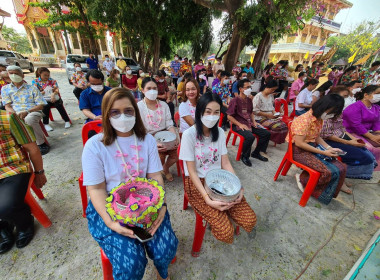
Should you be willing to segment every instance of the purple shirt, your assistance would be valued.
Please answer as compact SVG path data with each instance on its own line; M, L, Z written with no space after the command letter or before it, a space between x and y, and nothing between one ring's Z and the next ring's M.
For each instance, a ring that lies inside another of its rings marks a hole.
M251 115L253 111L253 104L251 99L247 97L243 100L240 96L231 100L226 113L229 115L233 117L239 122L250 127L252 126L252 122ZM240 130L240 127L236 127L237 130Z
M290 92L289 99L292 100L296 98L296 96L294 92L295 90L299 92L298 93L300 92L302 87L303 87L304 83L304 81L300 79L295 80L292 84L291 89L290 87Z
M362 101L357 101L346 108L343 112L343 124L346 128L349 133L354 133L360 135L366 134L369 130L378 131L380 130L380 106L373 103L371 109L367 108Z
M213 87L221 81L217 78L215 78L212 83L212 87Z

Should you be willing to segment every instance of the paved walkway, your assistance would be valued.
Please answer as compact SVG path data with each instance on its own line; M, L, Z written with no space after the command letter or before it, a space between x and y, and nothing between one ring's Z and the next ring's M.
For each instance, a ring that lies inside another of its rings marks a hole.
M182 211L183 193L182 180L175 176L175 181L166 185L168 205L171 214L173 227L180 242L177 254L177 262L168 268L173 280L184 279L194 280L237 279L273 280L294 279L329 235L333 224L353 206L353 196L343 194L326 206L311 198L305 208L298 205L301 194L296 185L294 175L297 170L293 166L286 176L273 183L273 177L286 150L286 143L275 147L271 143L268 152L270 160L267 164L253 160L253 167L250 168L235 160L237 149L229 144L230 160L245 189L246 198L258 216L257 237L251 241L245 232L236 237L233 245L224 244L215 240L208 229L206 232L200 257L194 259L190 254L194 232L195 216L192 209ZM77 179L81 172L81 155L82 149L81 130L84 120L72 91L73 87L69 85L64 71L59 69L51 69L53 78L58 80L65 106L73 122L73 127L65 131L64 124L57 111L53 109L55 120L51 125L55 130L50 133L51 152L43 157L48 183L42 188L47 200L39 202L54 223L50 228L45 229L36 222L36 236L29 246L21 250L14 248L6 254L0 256L0 279L102 279L99 248L88 232L86 219L82 218L82 209ZM375 178L370 181L349 180L356 185L354 189L356 208L338 227L335 236L314 260L305 274L301 279L309 280L334 279L343 279L362 252L355 250L354 245L363 248L380 226L380 221L373 219L373 210L380 210L379 172L375 172ZM150 260L143 280L155 279L152 262ZM27 74L25 79L30 82L34 74Z

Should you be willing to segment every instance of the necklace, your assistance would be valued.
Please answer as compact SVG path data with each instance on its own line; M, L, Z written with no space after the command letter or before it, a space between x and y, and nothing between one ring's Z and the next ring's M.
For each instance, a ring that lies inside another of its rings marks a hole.
M162 119L162 110L157 110L154 112L156 112L158 116L158 120L156 123L153 119L153 115L150 114L149 111L150 110L147 105L145 101L145 99L143 99L143 102L146 108L148 113L147 116L149 122L147 123L150 125L154 128L159 128L159 124L161 123ZM161 106L156 98L156 108L160 108Z
M143 171L139 171L139 163L144 161L143 160L139 158L139 153L138 153L141 149L141 145L137 145L137 138L135 134L133 134L134 138L134 141L135 145L131 145L129 146L133 149L137 151L136 152L135 156L130 159L137 163L136 170L132 170L132 175L129 171L132 167L132 165L128 162L126 162L125 158L128 157L128 154L123 154L117 139L115 139L115 142L118 149L117 152L116 157L120 157L123 163L122 165L123 167L123 171L126 175L125 178L128 182L128 180L132 180L132 181L137 177L142 174Z

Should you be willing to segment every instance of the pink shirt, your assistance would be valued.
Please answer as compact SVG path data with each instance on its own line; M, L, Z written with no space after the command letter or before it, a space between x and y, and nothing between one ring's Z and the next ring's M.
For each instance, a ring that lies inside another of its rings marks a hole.
M295 90L299 92L300 92L300 91L304 84L304 81L300 79L297 79L297 80L293 82L291 87L290 90L289 99L292 100L296 98L296 96L294 92Z

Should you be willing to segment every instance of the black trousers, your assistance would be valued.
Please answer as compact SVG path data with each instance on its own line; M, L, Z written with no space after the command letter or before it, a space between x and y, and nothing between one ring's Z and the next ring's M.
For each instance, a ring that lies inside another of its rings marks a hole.
M221 106L221 113L223 113L222 127L223 125L224 127L227 123L227 107L223 106Z
M168 104L170 111L171 116L174 123L175 104L174 106L173 102L171 102L167 103L166 100L160 99L158 99Z
M47 101L47 105L45 105L42 111L44 115L43 120L43 124L48 124L49 122L49 116L52 105L53 106L57 109L60 114L62 118L65 122L69 122L70 120L65 109L64 108L62 99L60 98L59 100L54 103Z
M176 90L178 86L177 81L178 81L178 77L172 77L173 81L173 82L174 83Z
M261 128L259 128L251 127L251 131L245 130L240 130L242 129L237 130L235 125L233 125L233 130L244 137L245 139L243 145L242 156L249 158L251 154L251 148L253 143L255 139L255 137L253 134L257 135L259 139L256 147L254 151L253 150L253 154L258 154L261 152L266 152L270 138L271 135L269 131L265 129Z
M0 220L5 221L11 223L15 225L17 229L23 231L27 229L33 221L31 214L30 208L24 201L28 186L29 181L31 174L29 173L25 173L3 178L5 179L0 179Z
M73 91L74 94L78 100L79 102L80 98L80 95L83 90L83 89L76 87L75 87Z

